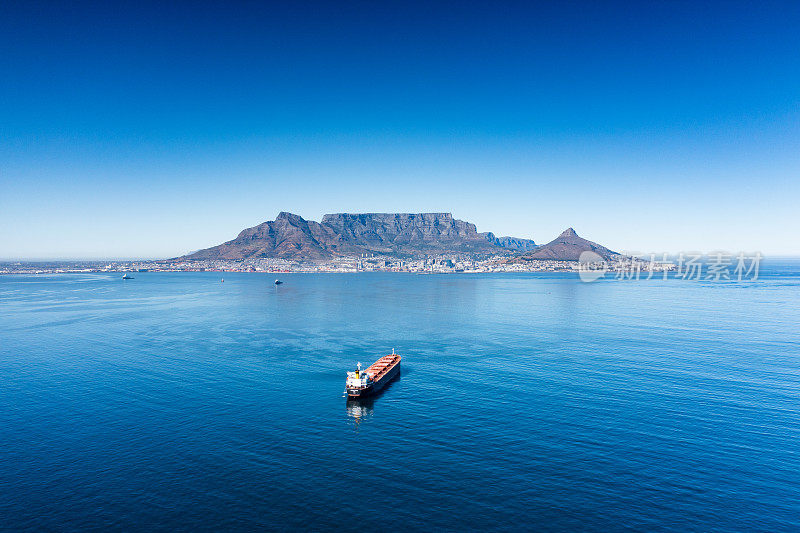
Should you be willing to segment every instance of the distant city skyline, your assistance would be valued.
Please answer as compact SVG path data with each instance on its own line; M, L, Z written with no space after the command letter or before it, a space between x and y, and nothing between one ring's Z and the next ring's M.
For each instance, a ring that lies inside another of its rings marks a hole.
M286 210L318 222L326 212L449 212L485 231L546 243L571 226L583 237L623 252L760 251L768 255L799 255L800 137L800 4L791 2L741 3L640 3L468 4L458 7L423 4L271 4L187 7L146 2L124 8L104 3L72 5L9 2L0 11L0 260L167 258L215 245Z

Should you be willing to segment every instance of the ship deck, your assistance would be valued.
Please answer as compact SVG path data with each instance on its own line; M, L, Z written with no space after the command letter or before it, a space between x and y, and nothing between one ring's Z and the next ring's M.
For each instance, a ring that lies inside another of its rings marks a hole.
M375 382L381 379L395 366L399 363L401 358L400 355L395 354L391 354L386 356L382 357L365 370L366 373L370 375L371 379Z

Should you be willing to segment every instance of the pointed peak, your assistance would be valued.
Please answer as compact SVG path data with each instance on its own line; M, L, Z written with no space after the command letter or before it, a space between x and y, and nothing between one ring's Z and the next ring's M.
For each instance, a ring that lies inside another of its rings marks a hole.
M575 230L571 227L562 232L559 237L578 237L577 232L576 234Z

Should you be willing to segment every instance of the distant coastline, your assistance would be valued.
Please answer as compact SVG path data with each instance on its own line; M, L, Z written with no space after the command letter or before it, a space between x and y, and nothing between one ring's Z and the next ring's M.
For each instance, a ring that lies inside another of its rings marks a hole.
M0 275L33 274L129 273L134 272L231 272L254 273L342 273L387 272L429 274L543 272L577 272L580 264L576 261L533 260L522 263L509 262L509 257L501 255L482 260L476 260L436 257L413 260L401 260L382 257L347 257L329 261L304 262L273 259L255 259L239 261L177 261L171 260L131 261L34 261L0 262ZM610 272L630 269L632 263L644 271L656 271L673 270L676 266L670 262L653 263L640 259L621 256L621 260L607 264Z

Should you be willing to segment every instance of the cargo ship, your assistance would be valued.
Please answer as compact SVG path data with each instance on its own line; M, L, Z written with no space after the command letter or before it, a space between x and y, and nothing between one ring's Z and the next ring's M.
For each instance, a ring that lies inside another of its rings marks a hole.
M361 398L374 394L379 391L395 378L400 372L400 367L401 357L392 350L392 354L384 356L379 359L365 370L361 371L361 363L359 362L355 371L351 372L347 372L346 387L346 391L348 398Z

